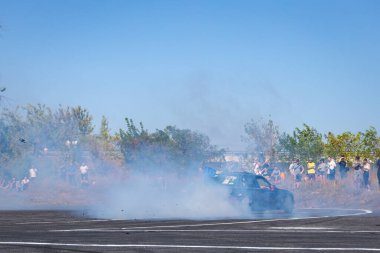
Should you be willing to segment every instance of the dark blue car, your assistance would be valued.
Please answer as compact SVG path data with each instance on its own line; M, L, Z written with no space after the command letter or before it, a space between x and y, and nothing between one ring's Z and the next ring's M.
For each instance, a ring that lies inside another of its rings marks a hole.
M247 201L252 211L277 210L282 210L288 213L292 213L294 208L294 196L290 191L278 188L267 181L264 177L246 172L234 172L230 173L224 173L211 177L215 182L229 188L230 194L233 199L243 202Z

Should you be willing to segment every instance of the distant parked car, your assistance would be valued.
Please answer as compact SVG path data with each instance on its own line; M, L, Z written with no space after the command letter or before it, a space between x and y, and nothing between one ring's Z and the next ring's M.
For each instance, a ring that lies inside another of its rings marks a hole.
M252 211L275 210L282 210L288 213L292 213L294 208L294 196L290 191L278 188L270 183L268 180L261 176L246 172L233 172L231 173L221 174L211 177L215 182L229 188L231 197L236 200L244 202L247 201Z

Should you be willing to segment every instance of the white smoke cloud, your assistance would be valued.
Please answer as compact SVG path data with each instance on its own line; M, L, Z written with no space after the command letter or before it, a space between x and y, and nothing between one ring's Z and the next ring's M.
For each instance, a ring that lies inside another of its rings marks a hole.
M149 177L146 175L132 175L126 183L116 185L107 190L104 196L104 203L100 206L92 207L90 211L93 216L100 218L129 219L175 219L179 218L192 219L211 219L227 217L239 217L249 215L248 206L238 205L231 201L228 189L222 186L207 182L201 178L192 176L179 177L163 173L158 177Z

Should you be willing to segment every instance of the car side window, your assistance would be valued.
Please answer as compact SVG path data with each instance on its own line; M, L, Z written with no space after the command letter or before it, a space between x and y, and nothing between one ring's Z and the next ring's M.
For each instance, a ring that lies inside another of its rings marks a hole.
M256 177L250 176L248 177L247 178L247 186L250 187L258 188L259 186L256 181L255 178Z
M270 189L271 187L271 186L267 181L262 178L257 178L257 182L259 186L260 189Z
M245 175L241 177L240 180L239 184L237 184L237 186L246 188L247 187L254 187L258 188L258 186L255 179L254 178L254 177L247 175Z

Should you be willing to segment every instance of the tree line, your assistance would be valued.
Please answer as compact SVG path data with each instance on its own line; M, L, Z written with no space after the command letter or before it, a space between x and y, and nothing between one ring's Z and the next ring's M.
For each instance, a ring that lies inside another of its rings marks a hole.
M14 166L17 162L30 160L46 148L58 152L65 160L79 161L83 156L83 152L87 152L94 158L105 160L117 159L123 161L126 167L130 169L141 169L158 170L163 168L186 172L190 168L198 168L202 162L216 157L222 157L225 151L212 144L208 136L189 129L180 129L175 126L170 126L150 132L144 126L142 122L136 124L133 119L125 118L125 127L113 134L110 131L106 117L102 117L99 132L95 133L93 119L88 110L80 106L70 107L60 106L54 109L42 104L33 105L29 104L11 109L3 108L0 115L0 169ZM295 128L292 133L280 133L279 127L271 120L250 120L244 127L245 133L244 139L247 144L247 153L254 155L264 155L274 161L288 162L295 158L305 161L310 158L316 161L322 157L330 156L335 157L345 155L349 160L357 155L371 159L376 159L380 154L380 138L375 128L371 127L363 132L352 133L348 131L340 134L328 133L324 135L311 126L305 124L300 128Z
M280 160L288 162L296 158L304 162L309 159L317 161L321 158L330 156L334 158L345 156L350 162L357 156L364 157L373 160L378 159L380 155L380 138L375 128L371 126L365 131L355 133L348 131L338 134L330 132L323 134L313 127L307 124L303 124L300 128L296 127L292 133L280 133L279 128L272 120L266 120L261 119L257 120L252 120L245 125L245 134L244 139L250 144L249 148L251 153L262 154L274 160Z
M148 169L153 170L166 169L181 170L185 173L188 168L198 166L203 161L221 154L222 150L211 144L209 137L205 135L189 129L180 129L175 126L170 126L150 132L145 128L141 122L137 124L131 119L125 117L125 127L111 135L106 116L102 117L99 132L95 133L93 119L88 110L80 106L72 107L59 106L56 110L41 104L33 105L29 104L11 109L3 108L0 117L0 169L7 167L17 167L15 163L22 161L29 163L45 149L56 153L64 160L69 160L73 162L80 162L84 153L90 154L93 159L108 160L116 159L123 160L125 165L129 169Z

